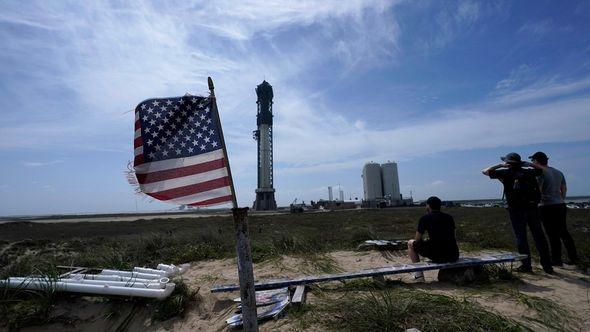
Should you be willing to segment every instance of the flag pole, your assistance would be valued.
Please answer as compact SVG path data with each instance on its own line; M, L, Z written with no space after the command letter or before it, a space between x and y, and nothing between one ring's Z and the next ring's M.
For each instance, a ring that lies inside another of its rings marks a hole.
M217 106L214 89L214 85L211 77L208 77L208 86L210 91L210 95L212 99L212 109L213 115L218 124L219 124L220 138L221 143L225 161L227 167L231 193L232 197L232 204L234 209L238 208L237 200L233 182L233 180L225 142L222 128Z
M208 77L208 85L212 101L212 111L216 121L219 124L220 138L225 161L227 167L233 206L232 210L236 239L238 271L240 287L240 293L242 308L242 312L243 330L249 332L258 332L256 301L251 250L248 229L247 215L248 207L242 208L238 207L234 185L226 147L214 91L214 85L211 77Z

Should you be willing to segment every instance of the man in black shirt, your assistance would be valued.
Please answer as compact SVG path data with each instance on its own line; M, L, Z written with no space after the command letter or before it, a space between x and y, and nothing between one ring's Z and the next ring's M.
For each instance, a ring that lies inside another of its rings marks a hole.
M420 262L419 255L426 257L437 263L452 262L457 260L459 256L459 252L455 236L455 224L452 216L440 211L441 207L441 200L437 197L429 197L426 203L428 214L420 218L414 239L408 241L409 256L413 262ZM414 279L420 280L424 279L422 271L413 273ZM424 241L423 237L426 232L428 235L428 239Z
M532 272L530 253L530 249L528 244L526 226L530 228L540 259L541 264L545 272L553 274L547 241L543 232L539 219L537 205L541 199L536 177L543 174L540 169L522 168L526 164L521 161L521 157L516 153L512 152L501 158L504 163L488 167L481 172L493 179L498 179L503 183L504 191L508 205L508 212L516 239L516 243L519 253L528 256L516 270L522 272Z

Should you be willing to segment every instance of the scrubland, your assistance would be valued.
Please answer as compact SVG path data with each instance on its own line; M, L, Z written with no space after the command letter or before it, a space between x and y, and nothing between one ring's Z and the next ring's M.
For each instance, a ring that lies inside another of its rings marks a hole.
M178 264L190 261L193 265L172 297L162 302L123 298L86 297L56 293L51 290L33 292L0 290L0 328L17 329L154 330L217 330L225 328L223 322L231 312L231 294L210 294L212 284L237 282L233 222L230 216L213 216L194 218L186 216L179 218L91 223L42 223L20 222L0 225L0 277L38 275L54 278L60 273L55 267L59 265L128 269L137 266L154 266L161 262ZM383 284L368 279L311 286L308 303L301 308L290 308L282 319L261 324L261 330L308 330L395 331L415 326L423 331L436 330L587 330L590 326L589 278L586 272L590 255L590 210L569 210L568 223L583 262L579 268L561 269L552 277L538 270L532 275L511 273L509 265L488 268L489 279L475 284L459 285L437 282L435 272L427 274L427 284L415 284L405 276L388 278ZM355 252L356 245L367 239L407 239L413 236L417 220L424 212L422 207L295 214L252 215L248 218L256 278L262 279L348 271L405 262L405 252ZM506 211L500 208L448 208L447 212L455 217L458 239L463 254L474 255L482 251L514 251L514 240Z

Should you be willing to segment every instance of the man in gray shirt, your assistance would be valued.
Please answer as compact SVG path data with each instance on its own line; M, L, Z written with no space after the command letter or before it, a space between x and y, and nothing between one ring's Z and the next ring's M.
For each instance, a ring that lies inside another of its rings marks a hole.
M548 167L548 158L546 154L539 151L529 157L534 167L543 171L542 175L537 178L541 192L541 200L539 204L540 219L541 219L546 233L549 239L552 262L553 266L561 266L563 263L561 256L561 243L562 241L567 251L568 257L571 263L576 263L578 260L577 252L572 238L567 229L566 222L566 217L567 209L564 200L566 196L567 188L565 178L562 172L552 167Z

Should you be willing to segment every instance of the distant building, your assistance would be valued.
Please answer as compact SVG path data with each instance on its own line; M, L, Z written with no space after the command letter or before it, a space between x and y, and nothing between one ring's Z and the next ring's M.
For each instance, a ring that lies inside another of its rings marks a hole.
M371 208L375 208L392 206L411 205L411 200L406 199L404 200L400 192L399 180L397 163L389 161L387 163L381 164L370 162L364 165L362 173L364 194L363 207Z

